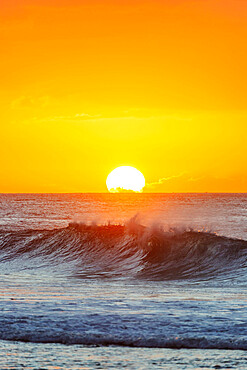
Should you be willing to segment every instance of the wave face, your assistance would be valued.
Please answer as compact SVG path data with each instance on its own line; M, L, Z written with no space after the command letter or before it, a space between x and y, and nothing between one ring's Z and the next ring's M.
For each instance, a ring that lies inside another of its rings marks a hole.
M165 280L190 279L210 279L221 276L225 278L231 278L245 274L247 265L247 241L219 236L209 233L190 230L179 231L174 229L166 231L158 227L148 228L131 221L126 225L107 225L103 226L72 223L65 228L50 230L0 231L0 263L12 262L21 259L21 269L25 268L25 261L28 261L28 269L46 266L58 268L60 264L65 266L70 275L80 278L109 277L126 277Z
M10 324L4 326L3 330L0 328L0 339L15 342L49 343L57 343L71 345L104 346L120 346L135 347L158 348L165 348L180 349L184 348L191 349L214 349L237 350L247 350L247 340L243 338L216 338L194 337L166 337L165 333L160 338L153 335L140 337L133 332L129 335L120 332L118 335L104 334L84 334L85 328L81 327L73 327L73 330L69 329L66 334L62 328L56 327L57 331L48 327L45 332L38 325L30 330L28 330L20 332L11 330L6 333L6 329L12 328ZM77 329L76 333L73 332Z

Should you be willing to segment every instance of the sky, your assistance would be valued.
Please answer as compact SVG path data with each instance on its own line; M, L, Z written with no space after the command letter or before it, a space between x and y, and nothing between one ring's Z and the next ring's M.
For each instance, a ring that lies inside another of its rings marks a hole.
M106 176L117 166L134 166L143 173L146 179L145 192L247 192L247 11L247 1L242 0L23 0L0 0L0 120L1 124L0 139L0 192L106 192Z

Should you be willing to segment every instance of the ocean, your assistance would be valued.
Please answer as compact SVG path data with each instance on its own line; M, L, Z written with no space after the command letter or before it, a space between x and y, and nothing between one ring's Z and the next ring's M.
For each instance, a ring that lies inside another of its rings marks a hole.
M201 369L247 369L247 194L3 194L0 197L0 369Z

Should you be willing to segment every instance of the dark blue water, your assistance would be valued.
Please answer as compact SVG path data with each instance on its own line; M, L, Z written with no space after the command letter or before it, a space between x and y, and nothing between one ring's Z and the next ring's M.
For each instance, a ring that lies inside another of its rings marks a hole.
M86 194L62 195L0 195L0 278L1 296L0 337L3 355L0 363L1 367L16 368L22 365L31 368L55 366L54 361L61 364L59 368L77 368L114 367L145 368L160 367L180 368L211 367L219 365L223 368L245 368L244 356L238 353L247 349L247 296L246 292L247 262L247 195L241 194L223 195L169 194ZM30 361L30 353L36 352L36 356ZM5 354L7 345L10 351L9 357ZM126 348L132 348L128 358ZM77 361L77 367L72 358Z

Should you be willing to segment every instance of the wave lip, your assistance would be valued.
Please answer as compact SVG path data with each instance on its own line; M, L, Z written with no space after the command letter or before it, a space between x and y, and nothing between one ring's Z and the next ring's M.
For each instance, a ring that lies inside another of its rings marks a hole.
M0 231L0 263L11 262L22 258L22 266L26 266L30 269L39 267L43 264L54 267L65 266L69 274L82 278L107 277L129 277L166 280L195 278L204 279L210 279L221 276L225 278L240 277L246 274L247 262L247 241L219 236L211 233L188 230L181 231L174 229L166 231L158 227L146 227L131 221L128 225L91 225L72 223L66 228L47 230Z

